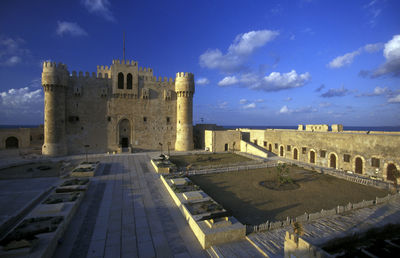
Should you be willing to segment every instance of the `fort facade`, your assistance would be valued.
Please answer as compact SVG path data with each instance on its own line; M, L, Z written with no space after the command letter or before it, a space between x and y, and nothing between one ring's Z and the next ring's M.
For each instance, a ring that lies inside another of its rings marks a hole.
M155 150L161 147L184 151L193 149L193 132L192 117L193 95L195 90L193 73L177 73L175 79L155 77L151 68L141 68L136 61L114 60L111 66L97 66L97 73L69 72L66 65L49 62L43 62L42 82L45 98L44 143L42 149L43 155L55 156L88 152L119 152L126 151L130 152L134 149Z
M307 125L304 131L304 126L300 125L298 130L280 129L272 129L260 130L240 128L235 130L210 130L205 132L205 148L210 151L216 152L227 151L236 151L238 150L259 156L262 151L267 153L269 157L275 155L291 160L299 161L322 167L338 169L349 172L366 176L370 176L386 180L393 181L395 171L400 169L400 132L347 131L344 131L342 125L332 125L332 130L328 131L328 125Z

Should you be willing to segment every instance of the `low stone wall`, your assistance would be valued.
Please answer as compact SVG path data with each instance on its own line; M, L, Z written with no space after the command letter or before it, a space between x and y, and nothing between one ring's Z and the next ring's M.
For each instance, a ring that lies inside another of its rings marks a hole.
M273 222L267 221L264 223L257 225L246 225L246 230L247 234L255 232L260 232L269 230L273 230L279 228L290 225L293 222L306 222L314 220L339 214L353 210L358 209L364 208L369 206L376 205L388 202L392 200L400 198L400 193L390 195L389 193L387 196L380 198L378 197L374 200L363 201L356 203L348 203L347 205L343 206L338 205L337 207L329 210L322 209L320 212L310 213L305 212L305 213L299 216L292 218L287 217L287 219L283 221L277 221Z
M214 219L202 219L212 214L207 213L192 215L186 206L191 197L197 197L191 202L200 202L203 200L211 200L215 202L214 200L202 191L196 191L179 193L175 193L171 187L172 183L171 180L177 181L180 180L186 182L190 182L189 178L179 179L168 179L161 175L161 180L189 225L191 229L203 248L206 249L213 245L225 243L242 239L244 239L246 231L245 226L240 223L235 217L225 217L225 221L214 222Z
M295 235L288 232L286 232L284 246L284 256L285 258L294 257L323 258L328 257L334 257L329 254L320 248L313 245L307 242L301 238Z
M268 153L264 150L260 149L260 147L256 146L251 143L241 140L240 143L240 151L246 153L260 157L264 158L268 158Z

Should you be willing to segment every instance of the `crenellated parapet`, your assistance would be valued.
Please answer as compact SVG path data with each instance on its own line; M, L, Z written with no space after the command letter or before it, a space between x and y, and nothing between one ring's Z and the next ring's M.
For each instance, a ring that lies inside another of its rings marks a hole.
M58 64L54 62L45 61L44 63L43 61L42 80L42 84L45 88L45 91L48 87L52 85L57 86L67 86L68 84L68 80L69 74L66 65L61 63Z
M123 65L132 66L136 66L139 64L136 61L132 60L124 60L114 59L112 62L113 65Z
M111 78L112 73L111 68L112 67L104 66L97 66L97 77L99 78L103 78L108 79L106 78Z
M175 90L178 96L183 97L192 97L195 91L194 82L194 75L191 73L187 73L181 72L176 74L175 85Z
M94 72L91 73L86 71L86 72L81 71L77 72L78 71L72 71L71 75L70 73L70 78L74 80L78 80L79 79L83 80L94 79L108 79L108 76L104 77L101 75L97 74Z

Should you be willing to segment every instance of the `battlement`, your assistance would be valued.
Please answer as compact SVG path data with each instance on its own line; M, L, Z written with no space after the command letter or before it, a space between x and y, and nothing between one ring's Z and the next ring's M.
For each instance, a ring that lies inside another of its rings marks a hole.
M136 61L132 60L122 60L116 59L112 61L113 66L115 64L120 64L132 66L136 66L139 64Z
M88 72L78 71L80 72L74 71L72 71L72 73L70 75L71 78L80 79L84 79L82 78L89 79L87 78L97 79L101 79L105 78L106 79L108 78L108 74L107 73L103 74L106 76L104 76L101 74L97 74L94 72L91 73L91 74Z
M191 73L185 72L187 73L182 72L178 72L176 75L176 78L187 78L192 80L193 78L194 80L194 76L193 73Z
M139 67L139 72L147 72L152 73L153 71L151 68Z
M48 68L59 68L57 69L67 70L67 66L66 65L62 63L58 63L58 65L56 62L44 61L43 64L43 69Z

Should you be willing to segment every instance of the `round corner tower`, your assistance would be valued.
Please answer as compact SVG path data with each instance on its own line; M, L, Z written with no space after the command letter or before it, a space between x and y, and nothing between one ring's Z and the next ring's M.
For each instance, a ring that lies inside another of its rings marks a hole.
M185 73L181 72L176 74L175 87L175 91L177 95L177 123L176 134L175 151L184 151L193 150L194 146L193 139L193 95L195 90L194 81L194 75L191 73Z
M68 82L69 73L65 65L60 63L58 64L51 62L44 62L43 65L42 80L42 84L44 91L44 97L45 101L44 110L44 143L42 147L42 154L50 156L59 156L67 154L65 126L65 118L66 114L65 110L66 94L66 89Z

